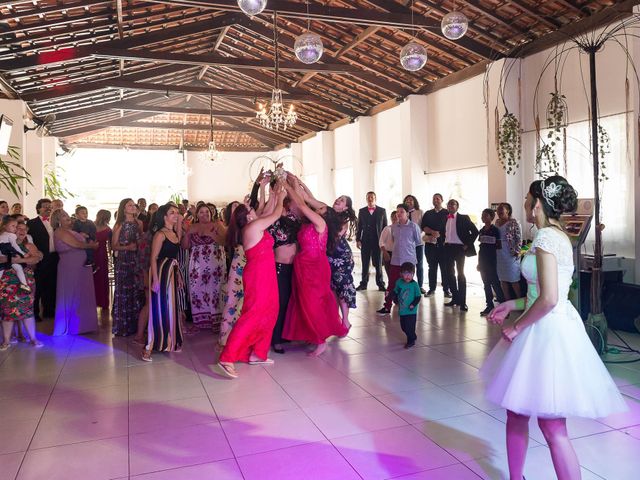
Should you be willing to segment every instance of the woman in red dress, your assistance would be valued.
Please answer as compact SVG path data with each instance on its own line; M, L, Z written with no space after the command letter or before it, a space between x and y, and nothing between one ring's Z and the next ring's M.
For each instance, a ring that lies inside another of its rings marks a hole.
M96 299L96 305L101 308L104 313L108 312L110 304L109 295L108 268L108 257L110 249L111 235L111 229L109 225L111 214L108 210L98 210L95 221L96 229L96 240L99 245L94 255L95 264L94 281L94 287Z
M253 209L240 205L234 211L228 234L234 244L242 243L247 261L243 272L244 294L244 302L241 314L230 335L215 367L218 373L230 378L237 378L234 362L240 361L252 364L270 364L274 361L268 358L272 332L278 316L278 289L273 248L274 244L273 237L265 230L281 216L283 201L287 192L280 186L276 186L272 191L262 216L258 216Z
M304 223L298 234L299 250L294 260L292 292L288 307L283 334L284 338L294 341L305 341L318 346L308 355L317 356L326 351L326 339L334 335L342 337L348 333L339 316L336 298L331 289L331 270L326 252L328 239L334 243L341 225L333 209L327 208L325 218L308 207L303 198L304 190L297 178L290 176L294 186L287 186L288 194L309 223Z

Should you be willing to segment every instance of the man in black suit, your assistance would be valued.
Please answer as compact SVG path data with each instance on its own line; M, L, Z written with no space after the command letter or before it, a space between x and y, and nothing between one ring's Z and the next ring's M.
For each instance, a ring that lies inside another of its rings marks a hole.
M58 255L55 250L53 235L53 230L49 222L49 217L52 210L52 202L48 199L41 199L37 202L36 209L39 215L27 222L29 233L32 237L35 245L39 251L43 253L43 259L37 265L34 273L36 284L36 288L34 304L34 315L38 322L42 318L53 318L55 314L56 291L57 275ZM42 302L42 310L40 310L40 302Z
M386 290L382 273L380 258L379 238L382 231L387 225L386 209L376 206L376 196L374 192L370 191L366 195L367 202L367 206L360 209L358 217L358 223L356 235L357 247L361 250L362 266L362 280L356 290L366 290L369 277L369 262L371 260L376 271L376 283L380 292Z
M476 254L474 243L478 236L479 232L468 215L457 214L459 206L457 200L451 199L447 205L448 215L445 230L445 270L452 295L452 299L449 303L445 303L446 306L452 306L459 305L462 311L469 311L466 302L466 278L464 274L464 269L465 257L475 256Z

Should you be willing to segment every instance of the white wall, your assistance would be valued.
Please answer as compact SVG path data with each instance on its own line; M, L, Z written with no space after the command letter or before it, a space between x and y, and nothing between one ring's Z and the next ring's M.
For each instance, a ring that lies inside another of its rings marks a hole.
M200 200L216 203L226 203L236 200L241 201L251 190L253 183L258 174L260 167L272 168L270 158L275 160L281 157L277 153L255 152L222 152L222 158L212 163L204 158L204 152L186 151L187 166L190 171L187 181L188 198L193 203Z

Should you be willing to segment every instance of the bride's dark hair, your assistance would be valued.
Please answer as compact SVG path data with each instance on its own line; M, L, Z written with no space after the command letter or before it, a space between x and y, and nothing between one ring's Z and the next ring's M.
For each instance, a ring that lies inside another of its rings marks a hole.
M577 192L568 182L563 176L555 175L545 179L532 182L529 189L529 192L533 198L532 210L535 204L535 200L539 199L545 214L547 218L558 220L561 214L574 212L577 207Z

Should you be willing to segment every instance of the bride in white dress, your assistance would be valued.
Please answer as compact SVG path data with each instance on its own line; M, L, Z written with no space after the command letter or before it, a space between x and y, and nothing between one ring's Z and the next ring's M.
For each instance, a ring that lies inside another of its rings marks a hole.
M491 352L480 371L487 384L486 398L507 409L507 452L511 480L522 480L528 442L528 425L530 416L535 416L549 446L556 474L559 480L580 480L580 466L566 430L566 418L572 416L599 418L627 409L626 405L612 379L588 338L580 316L568 299L574 266L572 246L559 221L561 213L574 211L577 203L576 192L563 177L555 176L531 183L525 203L527 221L536 225L538 230L530 249L522 261L521 270L528 283L527 297L502 303L487 316L492 323L502 324L511 311L524 311L513 325L502 327L503 337Z

